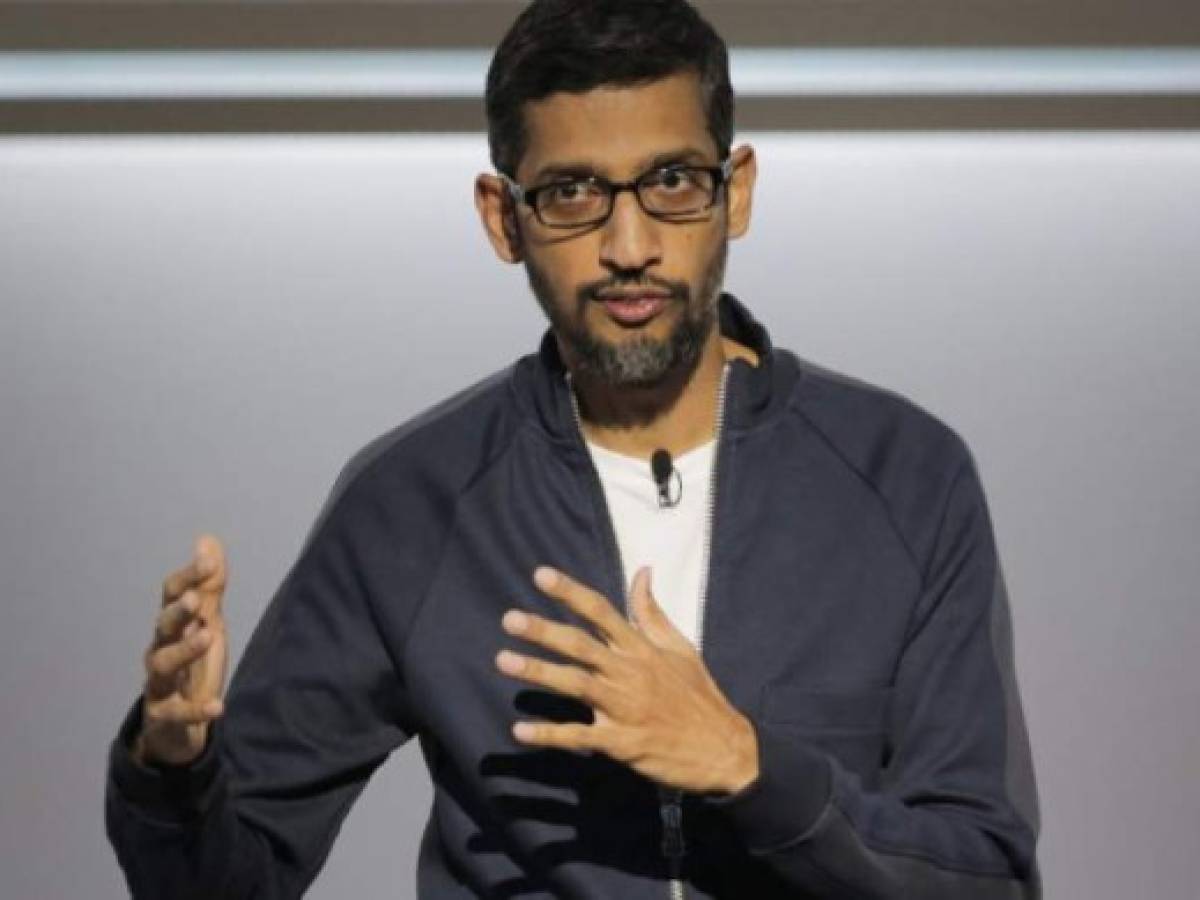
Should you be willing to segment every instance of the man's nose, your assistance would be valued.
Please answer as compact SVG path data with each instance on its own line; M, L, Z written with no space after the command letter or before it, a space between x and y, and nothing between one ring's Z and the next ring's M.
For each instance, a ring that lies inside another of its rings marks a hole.
M604 225L601 249L601 263L610 268L618 270L640 270L661 261L661 247L658 223L643 210L634 191L625 190L614 194L612 215Z

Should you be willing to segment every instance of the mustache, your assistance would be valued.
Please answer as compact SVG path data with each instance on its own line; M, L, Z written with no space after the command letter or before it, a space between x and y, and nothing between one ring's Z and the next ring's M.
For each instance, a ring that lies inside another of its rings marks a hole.
M638 288L652 288L669 294L670 299L686 301L690 298L690 289L687 283L652 277L642 277L634 279L607 279L586 283L577 289L576 296L580 311L583 310L588 302L599 301L601 294L623 291L632 291Z

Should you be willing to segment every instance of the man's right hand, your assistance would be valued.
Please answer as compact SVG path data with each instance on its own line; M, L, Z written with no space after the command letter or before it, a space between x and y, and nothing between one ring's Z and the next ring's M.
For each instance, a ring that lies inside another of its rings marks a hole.
M133 749L134 758L141 763L182 766L191 763L203 752L211 722L223 712L222 694L228 657L226 630L220 606L228 578L224 550L215 536L204 534L197 538L193 558L188 565L170 574L163 582L162 603L151 644L145 654L146 679L143 693L142 728Z

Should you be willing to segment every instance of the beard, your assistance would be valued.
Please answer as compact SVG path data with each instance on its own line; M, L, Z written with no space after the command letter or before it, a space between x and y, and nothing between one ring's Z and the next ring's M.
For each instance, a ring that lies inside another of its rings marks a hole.
M719 249L708 262L702 275L698 300L693 298L690 286L685 282L646 277L631 279L608 279L583 285L575 291L573 315L567 314L555 298L545 274L526 256L525 265L531 289L556 334L571 352L575 363L575 373L612 387L652 387L659 384L669 375L689 376L698 363L704 346L717 322L718 300L724 276L729 240L722 240ZM586 316L589 303L600 303L599 294L616 290L650 286L670 293L667 306L682 304L683 311L666 337L659 340L641 333L619 343L605 340L587 329Z

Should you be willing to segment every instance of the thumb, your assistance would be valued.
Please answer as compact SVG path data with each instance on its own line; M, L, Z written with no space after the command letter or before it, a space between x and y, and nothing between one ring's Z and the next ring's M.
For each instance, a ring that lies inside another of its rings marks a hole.
M659 604L652 593L650 566L643 566L635 574L631 588L631 604L638 627L656 645L681 649L681 645L691 646L689 641L679 632Z
M227 586L228 568L225 551L220 540L210 533L202 533L195 539L193 547L193 556L196 562L204 567L204 577L197 587L200 595L202 608L209 614L220 611L222 597Z

